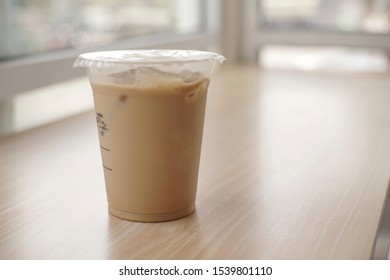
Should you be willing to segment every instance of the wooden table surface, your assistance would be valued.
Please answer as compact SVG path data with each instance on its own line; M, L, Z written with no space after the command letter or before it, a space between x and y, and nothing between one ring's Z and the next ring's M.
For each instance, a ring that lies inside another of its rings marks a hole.
M94 113L90 112L32 130L0 139L0 259L368 259L371 253L387 189L390 172L390 79L385 75L376 75L263 71L253 66L236 66L221 69L212 79L208 100L197 197L197 210L193 215L174 221L162 223L140 223L125 221L108 215L103 174Z

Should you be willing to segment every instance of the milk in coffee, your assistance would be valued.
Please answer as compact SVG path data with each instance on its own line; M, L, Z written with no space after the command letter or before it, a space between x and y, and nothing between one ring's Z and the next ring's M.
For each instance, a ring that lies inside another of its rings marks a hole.
M200 157L207 91L209 80L204 78L197 81L186 83L182 80L162 81L147 86L115 85L92 83L100 144L110 213L125 219L147 221L169 220L184 216L193 212L197 186L198 170Z

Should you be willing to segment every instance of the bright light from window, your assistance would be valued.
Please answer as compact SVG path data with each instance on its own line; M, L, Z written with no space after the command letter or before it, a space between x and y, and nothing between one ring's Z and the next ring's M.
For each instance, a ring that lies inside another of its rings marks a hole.
M389 71L389 63L386 54L383 52L375 50L339 47L325 47L281 46L267 46L261 49L259 60L262 67L269 69L284 69L310 71L335 72L354 72L377 73Z

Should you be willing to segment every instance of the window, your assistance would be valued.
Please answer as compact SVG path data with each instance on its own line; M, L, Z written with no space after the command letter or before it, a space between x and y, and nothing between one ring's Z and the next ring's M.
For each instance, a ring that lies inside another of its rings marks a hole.
M253 62L258 60L259 53L266 47L271 45L278 46L333 47L369 49L385 53L390 51L390 0L248 0L243 3L245 16L243 20L243 47L242 57L247 61ZM327 55L333 51L326 50ZM337 51L337 56L341 53Z
M62 49L71 48L81 49L108 44L120 40L148 34L160 34L165 32L192 33L201 31L204 24L200 15L201 9L201 1L191 0L184 1L172 0L152 0L148 1L134 0L71 0L67 1L45 0L6 0L1 2L3 6L0 10L0 23L2 35L5 39L0 41L0 60L6 60L33 54Z
M389 48L390 18L390 0L257 0L257 29L260 35L259 41L259 61L262 66L270 68L281 68L298 69L306 71L319 71L378 72L386 72L389 68L387 52Z
M79 53L111 49L159 48L219 50L219 10L220 0L147 0L71 0L67 1L47 0L0 0L0 82L2 89L0 93L0 134L23 130L86 110L92 106L92 96L88 95L89 87L83 69L73 69L72 64ZM84 88L85 97L73 89Z
M218 22L217 9L219 0L188 0L184 1L174 0L152 0L148 1L134 0L74 0L66 1L44 0L1 0L0 5L0 35L5 39L0 40L0 81L2 85L1 98L23 91L81 76L83 72L70 68L77 55L83 52L111 49L162 48L204 48L217 44L218 39L217 28ZM15 75L24 78L23 83L16 81Z
M278 29L299 29L342 32L351 32L379 34L383 34L390 33L390 0L264 0L260 0L259 5L261 16L260 24L264 27Z

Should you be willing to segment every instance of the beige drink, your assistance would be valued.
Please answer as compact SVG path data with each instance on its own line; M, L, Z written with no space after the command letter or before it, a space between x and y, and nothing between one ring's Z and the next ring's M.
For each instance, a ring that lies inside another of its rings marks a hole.
M130 50L89 53L80 55L73 66L86 67L93 91L100 144L110 214L127 220L151 222L172 220L186 216L194 212L207 91L210 76L215 63L224 61L223 57L214 53L197 51L169 50Z
M187 215L193 212L197 186L198 170L200 156L208 80L204 79L197 82L187 84L181 83L173 83L159 84L148 87L139 87L92 84L105 177L110 212L115 215L126 219L148 221L168 220Z

